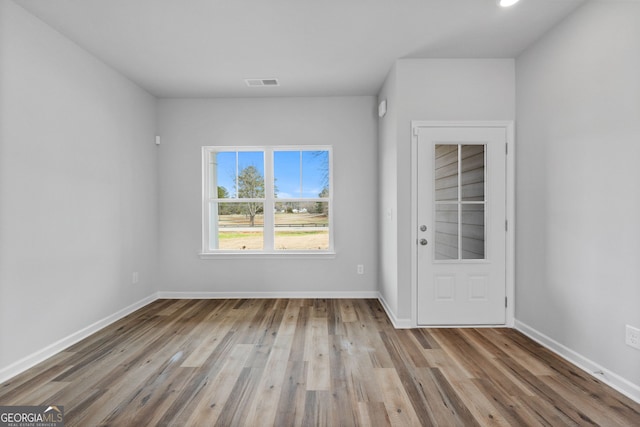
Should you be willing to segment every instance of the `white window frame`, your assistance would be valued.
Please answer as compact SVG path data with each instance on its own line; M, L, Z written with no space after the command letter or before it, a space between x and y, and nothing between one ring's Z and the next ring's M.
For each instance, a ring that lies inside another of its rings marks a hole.
M333 150L331 145L293 145L289 146L202 146L202 248L200 254L201 259L248 257L331 257L335 256L334 242L333 199L334 188L333 183ZM245 202L262 202L264 214L263 236L264 240L263 250L242 250L210 249L210 211L211 202L223 200L241 200ZM274 155L275 151L327 151L329 159L329 198L298 198L276 199L274 192ZM275 215L274 211L276 202L289 202L300 203L317 201L327 202L329 214L329 248L321 250L297 250L275 249ZM211 198L210 177L209 160L213 152L264 152L265 199L225 199Z

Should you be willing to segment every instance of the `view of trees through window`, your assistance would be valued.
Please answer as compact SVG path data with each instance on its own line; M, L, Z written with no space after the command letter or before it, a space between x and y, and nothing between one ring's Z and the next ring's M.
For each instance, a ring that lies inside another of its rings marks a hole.
M211 151L208 178L210 195L209 204L209 250L326 250L330 249L330 164L328 150L275 150L269 151ZM269 162L265 162L265 155L272 156ZM266 182L271 177L272 183Z

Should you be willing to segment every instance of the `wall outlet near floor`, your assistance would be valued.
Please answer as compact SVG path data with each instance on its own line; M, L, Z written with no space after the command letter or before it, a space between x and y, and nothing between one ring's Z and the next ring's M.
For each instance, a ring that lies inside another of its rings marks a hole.
M132 284L137 284L139 281L139 272L133 272L132 275Z
M357 267L357 274L362 275L364 274L364 265L360 264L358 264Z
M633 327L629 325L626 325L626 334L625 343L628 345L637 349L640 349L640 329Z

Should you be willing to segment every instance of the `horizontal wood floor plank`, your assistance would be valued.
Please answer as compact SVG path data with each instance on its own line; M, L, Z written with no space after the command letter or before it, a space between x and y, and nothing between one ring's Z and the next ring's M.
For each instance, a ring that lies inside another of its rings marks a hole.
M556 426L563 425L640 426L640 405L606 386L513 329L394 329L379 302L373 299L244 299L236 300L157 300L1 385L0 405L64 405L66 426L359 426Z

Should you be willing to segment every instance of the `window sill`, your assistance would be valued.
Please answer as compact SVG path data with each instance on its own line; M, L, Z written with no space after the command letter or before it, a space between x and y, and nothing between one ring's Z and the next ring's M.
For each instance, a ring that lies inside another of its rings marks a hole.
M224 251L226 252L204 253L199 253L199 257L204 260L211 259L281 259L285 258L292 259L333 259L337 256L335 251L280 251L276 252L242 251Z

